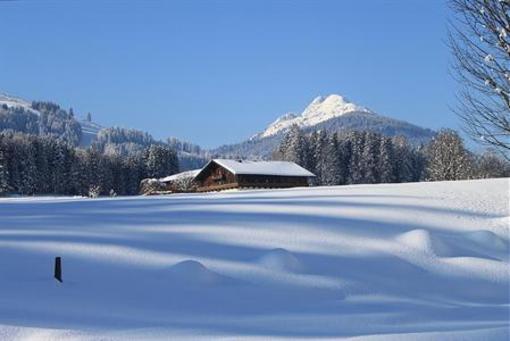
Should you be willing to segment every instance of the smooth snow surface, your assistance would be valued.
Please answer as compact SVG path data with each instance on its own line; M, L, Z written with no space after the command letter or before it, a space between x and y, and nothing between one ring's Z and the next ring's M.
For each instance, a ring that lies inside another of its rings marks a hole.
M508 340L510 304L509 229L509 179L493 180L306 188L148 197L90 199L68 198L36 198L0 199L0 340L7 340L194 340L198 339L251 340L318 338L325 339L345 338L355 340ZM57 283L52 277L54 256L62 256L63 284Z
M269 125L265 131L254 136L254 138L263 138L276 134L289 129L293 124L303 127L310 127L333 118L341 116L348 113L359 112L372 113L369 109L362 107L351 102L344 97L334 94L325 97L321 96L314 99L299 116L292 113L285 114Z
M256 161L246 160L224 159L214 159L209 162L214 162L229 170L232 174L261 175L290 176L309 177L314 177L315 175L302 167L293 162L283 161ZM202 170L206 169L207 165L202 168ZM198 171L197 175L201 173Z

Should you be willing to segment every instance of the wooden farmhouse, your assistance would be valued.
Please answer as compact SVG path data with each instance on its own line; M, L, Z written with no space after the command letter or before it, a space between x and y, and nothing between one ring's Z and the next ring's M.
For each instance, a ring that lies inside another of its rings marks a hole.
M237 188L283 188L303 186L308 186L310 177L311 178L316 176L307 170L292 162L282 161L255 161L224 159L213 159L197 173L194 179L197 186L197 191L213 191Z

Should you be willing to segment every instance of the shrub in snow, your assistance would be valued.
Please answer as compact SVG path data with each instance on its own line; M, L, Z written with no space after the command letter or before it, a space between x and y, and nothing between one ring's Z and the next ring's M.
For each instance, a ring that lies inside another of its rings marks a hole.
M100 195L101 191L101 187L97 185L91 185L88 192L88 197L91 198L96 198Z
M176 178L173 182L173 186L175 190L175 191L182 192L192 192L196 190L196 184L192 175L187 174L183 174L183 175Z
M157 192L163 191L167 190L165 184L160 182L158 179L152 178L146 178L148 179L143 179L140 184L140 194L147 195L153 194Z

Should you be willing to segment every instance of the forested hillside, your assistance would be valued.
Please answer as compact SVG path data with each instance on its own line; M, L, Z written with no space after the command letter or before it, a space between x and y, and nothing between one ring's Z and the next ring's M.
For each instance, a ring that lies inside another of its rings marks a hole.
M10 130L10 131L36 135L41 136L51 136L77 147L80 142L82 134L81 126L74 116L72 109L66 111L56 104L49 102L40 102L36 101L32 103L30 108L19 106L9 106L3 103L0 107L0 131Z
M167 145L159 144L152 144L136 153L128 155L108 155L95 148L79 149L75 148L68 143L49 136L40 136L11 132L1 132L0 137L0 195L14 193L23 195L46 194L77 195L94 197L100 195L132 195L138 193L140 181L144 178L151 177L161 177L177 173L179 168L176 152Z
M159 145L166 146L176 151L179 162L179 170L187 170L202 167L208 160L207 152L203 150L197 145L171 137L164 141L156 140L149 133L137 130L118 127L105 128L93 121L91 113L87 113L84 119L77 119L73 109L65 110L53 102L34 101L30 102L23 99L0 93L0 132L16 132L43 137L50 137L74 147L86 150L92 146L96 151L109 157L136 157L136 154L142 153L152 145Z

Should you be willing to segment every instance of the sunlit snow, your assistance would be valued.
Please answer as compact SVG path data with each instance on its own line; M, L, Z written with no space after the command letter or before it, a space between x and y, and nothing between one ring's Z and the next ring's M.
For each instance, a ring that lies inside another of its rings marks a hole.
M370 340L509 340L509 179L469 181L240 191L224 193L93 199L67 198L0 198L0 339L51 340L230 339L360 338ZM62 256L64 283L58 283L52 278L53 262L55 256Z

